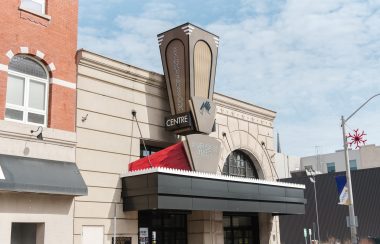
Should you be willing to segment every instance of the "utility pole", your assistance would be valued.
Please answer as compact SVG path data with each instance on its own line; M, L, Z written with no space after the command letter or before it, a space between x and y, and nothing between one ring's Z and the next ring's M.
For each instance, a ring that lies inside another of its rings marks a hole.
M316 172L311 168L308 169L310 176L311 174L310 180L313 184L314 188L314 192L315 206L316 214L317 226L318 242L320 242L320 231L319 220L318 203L317 197L316 184Z
M346 121L343 116L341 117L342 121L343 142L344 144L344 151L346 170L346 178L348 190L349 208L349 226L351 233L351 243L353 244L357 244L357 224L355 219L354 203L352 187L351 172L349 162L348 146L347 141L345 125Z
M349 210L349 226L351 233L351 242L352 244L356 244L358 243L357 232L358 222L357 224L354 208L354 201L353 197L352 184L350 166L349 161L348 146L346 132L346 125L347 121L351 118L372 99L378 96L380 96L380 93L379 93L372 96L349 116L345 120L344 116L341 116L341 124L343 136L343 142L345 159L346 171L346 177L348 190Z

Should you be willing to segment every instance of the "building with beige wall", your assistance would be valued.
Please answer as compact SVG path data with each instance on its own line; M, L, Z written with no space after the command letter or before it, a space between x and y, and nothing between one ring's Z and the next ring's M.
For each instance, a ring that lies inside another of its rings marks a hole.
M298 171L300 170L300 157L296 156L293 156L282 153L276 153L273 164L276 171L279 179L290 178L291 176L291 172Z
M322 173L330 173L344 171L346 170L344 154L344 150L338 150L333 153L320 154L306 157L302 157L300 161L300 169L304 169L305 167L310 166L315 170ZM369 144L353 150L351 149L348 150L351 170L365 169L379 167L380 165L380 147L373 144Z
M286 185L275 182L277 178L273 165L274 156L273 123L276 113L270 110L219 94L214 94L213 98L217 106L216 124L215 129L210 135L221 143L221 151L218 163L218 170L209 175L194 172L182 173L167 171L163 169L150 169L146 172L128 172L129 164L139 159L144 153L143 140L148 148L164 148L184 140L184 136L179 136L165 129L164 118L170 114L170 110L164 76L151 72L81 49L77 55L78 72L77 85L77 164L88 188L88 195L75 198L74 219L74 244L89 243L84 241L91 235L103 236L103 239L96 243L111 243L114 233L118 237L130 238L133 244L142 243L141 214L145 211L126 210L125 203L132 199L131 192L122 195L124 179L153 173L177 176L181 174L204 180L214 179L226 182L244 182L251 185L260 184L292 190L303 190L303 186L295 185ZM175 211L162 210L172 217L178 212L185 216L185 243L225 243L227 218L234 214L216 209L178 211L182 208L177 206ZM271 212L238 213L235 218L250 216L258 223L247 231L256 236L260 243L281 243L277 217L271 217L282 211L289 213L302 213L305 203L301 203L297 209L289 212L274 207ZM260 181L238 177L224 176L222 170L229 155L236 150L245 155L257 171ZM270 200L262 206L272 206ZM136 111L136 118L132 116L132 111ZM153 241L151 232L148 240Z

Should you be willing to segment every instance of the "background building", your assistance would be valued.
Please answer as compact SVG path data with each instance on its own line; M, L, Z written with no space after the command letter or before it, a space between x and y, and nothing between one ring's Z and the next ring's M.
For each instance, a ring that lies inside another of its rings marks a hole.
M320 232L321 243L349 243L351 237L350 230L347 226L346 217L349 215L348 206L338 205L339 199L335 178L338 175L345 175L345 172L335 172L337 173L321 174L315 176L317 194ZM353 193L355 204L355 214L358 218L358 222L359 226L357 230L359 239L362 241L369 237L380 238L380 211L375 207L380 200L380 196L378 188L380 181L380 168L376 168L364 169L352 171L352 179ZM301 243L305 242L303 230L304 228L312 230L312 239L318 239L316 209L313 184L310 180L308 176L302 176L286 179L283 181L302 184L306 185L305 196L307 200L305 215L290 216L280 216L281 243L286 244ZM371 243L373 242L359 242L362 243Z
M344 150L338 150L335 153L321 154L305 157L301 157L300 165L300 169L304 169L306 166L312 166L314 170L318 171L322 173L329 173L345 171ZM380 147L373 144L369 145L362 146L358 149L354 150L350 149L349 154L350 164L351 170L364 169L378 167L380 166Z
M75 122L76 100L76 72L75 57L77 45L77 26L78 10L77 1L14 0L3 1L0 11L0 144L0 243L10 244L21 243L73 243L73 230L74 196L86 194L86 188L75 164L75 147L76 143Z
M274 157L274 162L273 164L276 171L279 179L288 178L292 177L291 176L291 172L298 171L300 170L300 157L287 155L283 153L276 153Z
M277 152L274 158L274 166L279 177L280 178L288 178L292 177L292 173L295 174L299 171L301 173L305 171L305 167L312 167L314 171L320 174L327 173L331 173L345 171L344 151L342 149L336 151L333 153L319 154L303 157L291 156ZM352 170L380 167L380 147L373 144L361 146L359 149L348 149L350 161L351 169Z

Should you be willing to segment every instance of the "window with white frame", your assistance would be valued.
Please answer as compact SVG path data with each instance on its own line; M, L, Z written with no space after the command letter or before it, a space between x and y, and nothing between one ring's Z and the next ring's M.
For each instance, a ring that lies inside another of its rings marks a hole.
M6 102L5 119L8 120L38 125L46 126L47 122L48 90L48 73L41 63L26 55L18 55L13 57L8 66L8 74L7 87Z
M21 0L21 4L20 7L24 9L29 10L38 14L44 14L47 12L45 11L46 5L46 0Z

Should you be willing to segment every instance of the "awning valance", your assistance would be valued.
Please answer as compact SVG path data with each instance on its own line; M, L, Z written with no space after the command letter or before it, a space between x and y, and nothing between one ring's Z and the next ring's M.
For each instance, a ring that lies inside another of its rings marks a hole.
M262 212L276 214L304 214L306 201L304 197L304 185L300 185L236 177L189 171L161 168L153 168L132 172L121 175L122 181L122 187L123 205L124 211L157 209L166 210L196 210L215 211L238 212Z
M75 163L39 159L5 155L0 155L0 190L5 191L24 192L53 194L79 196L82 195L87 195L87 188L83 179Z

